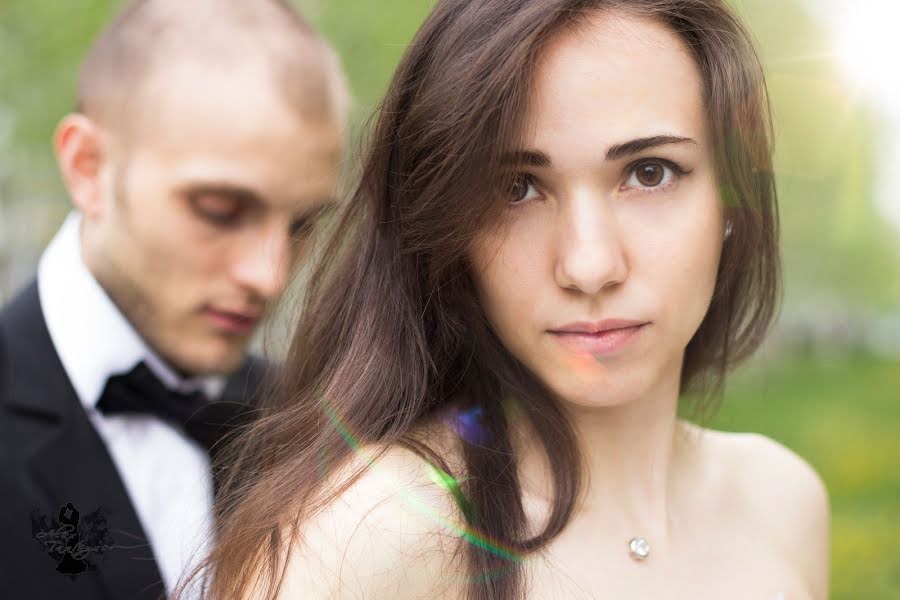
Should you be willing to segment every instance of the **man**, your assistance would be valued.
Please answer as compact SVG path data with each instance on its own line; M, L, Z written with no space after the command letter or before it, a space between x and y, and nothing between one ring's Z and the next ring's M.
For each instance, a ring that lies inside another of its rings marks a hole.
M345 95L342 75L333 52L287 5L277 0L135 0L101 34L85 60L79 81L77 111L61 120L53 142L64 184L76 209L42 255L36 279L0 312L0 589L4 598L158 598L169 591L209 544L213 490L209 451L229 429L205 427L233 421L199 422L195 417L211 407L234 407L248 401L259 384L260 370L246 352L251 336L284 287L316 220L331 206L342 149Z

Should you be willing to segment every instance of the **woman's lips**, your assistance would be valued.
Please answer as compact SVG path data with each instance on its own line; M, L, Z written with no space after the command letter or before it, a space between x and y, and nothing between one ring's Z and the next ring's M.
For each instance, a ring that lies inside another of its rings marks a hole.
M212 321L215 326L224 331L232 334L245 335L251 333L256 327L261 317L254 315L247 315L207 308L205 312L208 318Z
M570 350L581 353L588 353L593 355L614 353L620 350L630 343L647 324L608 330L596 333L576 332L550 332L563 346Z

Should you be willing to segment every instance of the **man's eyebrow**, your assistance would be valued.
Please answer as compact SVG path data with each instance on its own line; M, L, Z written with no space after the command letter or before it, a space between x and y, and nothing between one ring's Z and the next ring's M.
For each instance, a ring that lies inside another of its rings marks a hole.
M324 218L328 216L339 208L339 204L336 198L326 198L301 211L295 215L295 219L317 219Z
M223 196L243 202L253 206L264 206L268 203L260 194L247 187L229 183L190 183L183 186L178 190L181 194L188 197L206 194ZM321 218L336 210L340 206L336 197L328 197L321 198L308 207L296 213L294 219L304 219Z
M648 137L640 138L617 144L610 146L606 153L606 160L613 161L628 157L648 149L663 145L673 144L688 143L697 144L697 142L691 138L668 135L660 135Z
M263 198L253 190L243 186L226 183L189 183L180 187L179 191L182 195L190 197L205 194L229 197L238 200L252 204L264 204Z

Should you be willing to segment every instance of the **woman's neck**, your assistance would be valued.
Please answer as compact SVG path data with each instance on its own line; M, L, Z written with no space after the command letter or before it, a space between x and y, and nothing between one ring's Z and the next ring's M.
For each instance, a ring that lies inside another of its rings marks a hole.
M576 505L576 518L584 519L610 533L653 539L656 546L664 545L677 519L677 503L687 485L686 476L692 454L688 436L689 426L677 419L678 383L675 381L622 404L598 408L567 405L583 459L585 476L582 494ZM522 443L520 447L522 487L527 498L543 503L550 499L550 480L545 459L536 443Z

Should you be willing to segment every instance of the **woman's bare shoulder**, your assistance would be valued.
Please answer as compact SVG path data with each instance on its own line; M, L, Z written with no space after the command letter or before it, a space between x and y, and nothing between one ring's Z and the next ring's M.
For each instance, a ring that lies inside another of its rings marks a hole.
M761 533L783 552L785 559L792 562L807 581L814 598L827 598L830 527L830 510L827 490L820 476L810 464L796 453L773 439L757 433L735 433L702 429L703 433L727 482L729 505L740 509L754 530Z
M286 575L279 597L314 599L353 597L398 598L444 597L443 587L456 567L454 534L460 526L460 521L442 475L417 453L402 447L360 449L348 465L332 476L331 485L337 490L343 488L352 474L364 467L363 473L304 524L288 555Z

